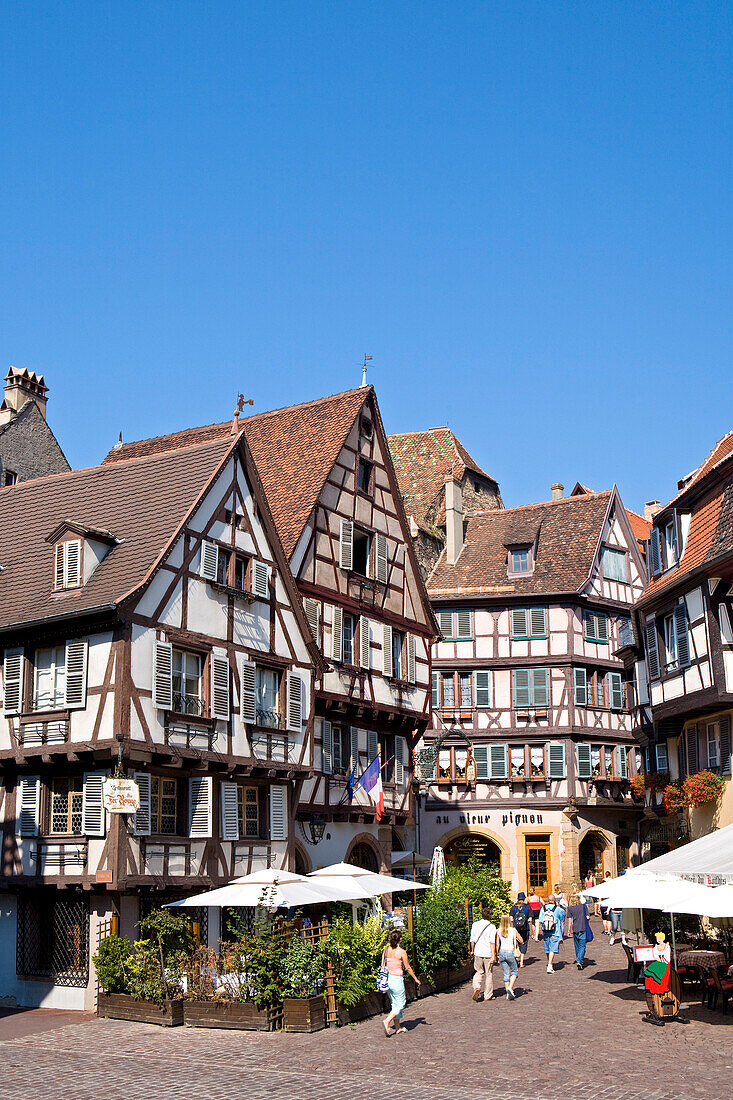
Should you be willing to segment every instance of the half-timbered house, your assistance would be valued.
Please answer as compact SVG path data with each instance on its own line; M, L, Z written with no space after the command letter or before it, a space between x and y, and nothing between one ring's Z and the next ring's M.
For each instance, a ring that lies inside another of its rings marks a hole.
M117 914L123 933L134 935L136 920L150 906L220 884L260 867L294 863L293 811L312 766L313 670L322 666L248 444L235 419L227 433L191 446L22 483L0 491L0 646L3 650L0 743L3 855L0 877L0 995L21 1003L89 1007L93 1002L93 955L99 922ZM103 803L103 781L116 769L118 759L139 788L140 808L134 815L107 813Z
M413 747L430 720L430 646L437 630L417 561L374 390L371 385L307 403L247 417L241 422L252 452L315 639L327 665L315 682L315 772L302 786L295 848L296 866L304 871L345 859L375 869L390 869L391 851L414 843L414 812L411 786ZM130 456L185 448L228 431L227 424L217 424L125 445L106 456L106 465ZM358 786L350 798L349 775L359 776L376 756L380 757L384 790L385 814L377 821L374 803Z

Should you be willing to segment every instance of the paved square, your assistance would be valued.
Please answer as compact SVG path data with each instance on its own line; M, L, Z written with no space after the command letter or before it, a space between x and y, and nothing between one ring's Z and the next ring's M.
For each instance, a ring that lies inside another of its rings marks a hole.
M144 1100L185 1097L200 1100L229 1100L233 1097L317 1100L357 1096L377 1100L594 1100L729 1100L733 1094L733 1010L727 1017L694 1004L688 1013L692 1023L655 1028L643 1022L644 994L625 983L626 965L620 946L612 948L598 935L588 952L595 964L577 972L570 943L563 944L560 971L547 975L540 945L531 944L529 960L517 984L522 993L513 1004L505 1000L499 974L494 974L498 997L492 1003L474 1004L469 985L407 1006L408 1035L385 1039L378 1019L309 1036L158 1027L76 1017L39 1015L30 1030L22 1015L0 1019L0 1054L4 1062L0 1100L48 1100L62 1096L82 1100Z

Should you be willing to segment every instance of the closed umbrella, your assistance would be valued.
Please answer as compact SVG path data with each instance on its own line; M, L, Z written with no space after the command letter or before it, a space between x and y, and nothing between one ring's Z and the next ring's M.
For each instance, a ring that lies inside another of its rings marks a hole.
M442 886L445 880L446 874L446 866L443 848L439 845L434 848L430 870L430 880L433 888L439 890Z

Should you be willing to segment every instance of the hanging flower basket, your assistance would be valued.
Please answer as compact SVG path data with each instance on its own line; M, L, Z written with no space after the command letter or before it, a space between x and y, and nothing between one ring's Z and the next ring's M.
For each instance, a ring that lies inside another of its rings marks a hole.
M683 789L688 805L695 807L717 801L721 796L724 786L724 781L722 777L709 770L704 770L686 778L683 784Z

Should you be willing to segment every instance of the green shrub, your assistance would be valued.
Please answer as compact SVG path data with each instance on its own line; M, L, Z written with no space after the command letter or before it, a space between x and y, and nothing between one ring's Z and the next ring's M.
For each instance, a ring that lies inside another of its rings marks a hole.
M283 996L299 998L311 996L319 991L325 974L326 956L322 946L305 942L297 932L291 938L283 963L281 972Z
M130 972L129 968L132 957L132 946L128 938L117 935L111 935L100 942L98 950L93 959L94 964L100 989L108 993L125 993L129 991Z
M378 918L371 917L363 924L352 925L350 918L338 918L332 926L325 949L332 961L335 971L337 999L346 1007L352 1007L375 990L383 952L387 939L387 931Z
M467 959L468 932L462 905L460 909L452 896L444 890L437 891L429 890L421 901L413 929L415 952L418 969L432 981L436 970L446 967L457 970Z
M498 868L487 866L476 857L472 857L462 865L449 868L441 892L452 899L455 905L465 913L466 898L475 908L488 907L491 913L492 920L496 923L503 914L508 912L512 902L510 882L502 879Z

